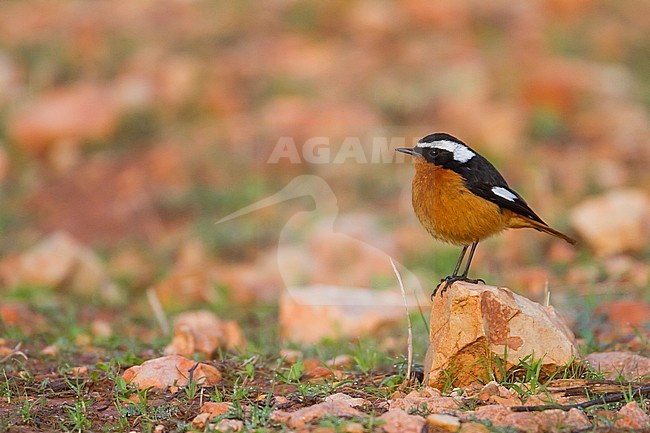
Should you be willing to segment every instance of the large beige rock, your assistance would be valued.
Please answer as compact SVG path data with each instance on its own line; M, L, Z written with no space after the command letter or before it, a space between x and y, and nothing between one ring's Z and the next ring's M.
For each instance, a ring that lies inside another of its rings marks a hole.
M284 292L280 298L279 313L281 336L284 340L300 343L316 343L325 338L352 338L375 333L382 328L397 323L405 318L405 310L404 301L399 291L381 291L363 288L316 285L304 287L291 288Z
M602 195L585 200L573 209L571 213L571 223L582 238L586 240L596 253L603 256L615 254L625 251L637 251L645 248L650 237L650 197L645 191L638 189L627 188L614 190Z
M462 387L479 380L488 381L504 367L509 369L523 359L531 356L535 359L543 359L543 370L549 373L575 360L579 355L574 336L553 307L545 307L516 294L505 288L465 283L455 283L446 293L435 297L432 307L430 330L430 346L425 363L425 383L440 389L448 385Z

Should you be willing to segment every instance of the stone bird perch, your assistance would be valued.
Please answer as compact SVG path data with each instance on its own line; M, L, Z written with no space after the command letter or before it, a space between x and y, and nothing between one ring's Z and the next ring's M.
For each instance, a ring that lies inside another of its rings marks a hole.
M540 305L505 288L456 281L445 295L434 297L430 322L430 345L425 361L425 383L440 390L447 385L462 387L479 380L486 382L495 378L504 367L508 370L517 365L519 361L528 357L527 363L542 358L542 373L551 374L561 367L578 360L579 354L574 335L553 307Z

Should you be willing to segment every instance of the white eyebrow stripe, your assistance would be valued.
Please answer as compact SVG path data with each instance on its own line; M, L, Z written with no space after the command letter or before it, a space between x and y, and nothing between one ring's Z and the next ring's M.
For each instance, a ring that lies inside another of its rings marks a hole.
M449 151L453 154L453 159L461 163L465 163L474 157L475 153L468 148L462 144L448 140L437 140L439 141L427 142L418 142L415 147L426 148L436 148Z
M514 193L507 189L502 187L494 186L491 190L492 193L509 201L513 202L517 200L518 198Z

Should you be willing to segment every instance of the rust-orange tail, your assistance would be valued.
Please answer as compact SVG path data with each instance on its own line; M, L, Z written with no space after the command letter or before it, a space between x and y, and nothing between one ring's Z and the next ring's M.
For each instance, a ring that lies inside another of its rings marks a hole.
M547 233L556 237L560 238L573 245L574 245L578 242L576 240L554 229L542 222L537 221L517 215L516 222L510 226L516 228L526 228L526 227L535 229L539 231Z

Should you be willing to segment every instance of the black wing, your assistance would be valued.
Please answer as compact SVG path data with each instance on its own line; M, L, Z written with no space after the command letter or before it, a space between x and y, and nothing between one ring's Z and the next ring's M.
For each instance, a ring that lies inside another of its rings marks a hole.
M504 178L492 164L480 155L476 155L467 165L458 168L461 175L464 179L466 187L473 193L493 203L497 204L501 208L510 210L518 214L546 225L546 223L533 211L519 194L511 189Z
M518 214L546 225L546 223L532 210L521 196L507 186L499 186L515 197L511 199L504 197L505 193L500 195L494 192L494 186L487 184L474 184L472 185L467 185L468 189L473 193L489 201L498 205L499 207L510 210Z

